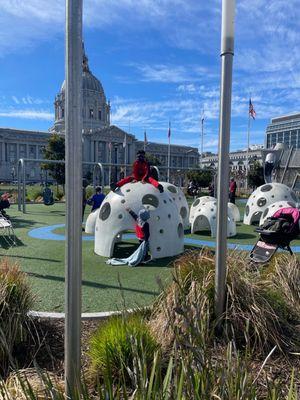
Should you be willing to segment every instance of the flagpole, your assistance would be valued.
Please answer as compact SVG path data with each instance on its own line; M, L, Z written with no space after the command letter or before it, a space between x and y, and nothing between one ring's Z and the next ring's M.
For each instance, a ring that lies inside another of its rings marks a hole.
M144 130L144 146L143 146L145 153L146 151L146 130Z
M110 141L109 146L109 165L110 163L109 168L109 186L111 183L111 172L112 156L112 145Z
M125 166L124 171L124 175L127 176L127 161L128 163L127 157L128 159L127 155L128 157L127 152L127 136L125 132L124 145L125 143L124 150L125 151L124 160Z
M249 155L250 137L250 128L251 124L250 115L250 108L248 111L248 121L247 138L247 145L246 162L246 190L248 190L248 180L249 162ZM251 100L251 97L250 98Z
M168 139L168 162L167 177L167 181L170 182L170 152L171 154L170 149L170 138L171 134L170 129L171 124L169 120L169 124Z
M204 133L204 113L203 111L201 122L202 127L201 138L201 160L200 167L202 170L203 160L203 149Z

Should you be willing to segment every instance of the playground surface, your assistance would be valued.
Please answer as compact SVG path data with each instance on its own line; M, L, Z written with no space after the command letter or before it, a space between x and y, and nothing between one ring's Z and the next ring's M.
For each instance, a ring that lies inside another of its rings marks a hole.
M19 212L16 205L12 205L9 210L18 240L16 247L8 247L1 238L0 257L6 256L16 263L26 272L36 298L34 309L38 311L50 311L61 312L64 308L64 265L65 243L64 239L65 205L62 203L47 207L42 204L28 204L26 215ZM173 258L167 258L153 261L147 265L135 267L121 266L110 266L105 263L106 258L95 255L93 250L94 246L93 237L83 233L83 271L82 294L82 312L95 312L119 310L124 308L141 307L150 304L161 291L160 283L166 284L171 276ZM249 250L258 238L253 226L248 226L238 223L237 228L238 233L236 237L231 238L227 241L231 247L239 247L245 250ZM214 246L214 239L207 235L185 235L186 249L205 244ZM124 257L130 254L136 245L136 241L130 234L126 240L118 245L115 250L115 256ZM44 238L45 231L55 236L51 238ZM293 246L300 246L300 241L294 241ZM238 203L242 212L245 203ZM36 230L41 227L42 231ZM86 213L87 217L89 209Z

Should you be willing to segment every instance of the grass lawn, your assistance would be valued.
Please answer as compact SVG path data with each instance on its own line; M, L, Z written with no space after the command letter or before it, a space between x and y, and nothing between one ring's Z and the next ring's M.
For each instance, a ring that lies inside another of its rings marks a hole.
M9 248L1 238L0 241L0 257L7 256L13 261L19 264L23 271L28 272L30 283L36 296L35 310L52 311L63 311L64 305L64 260L65 242L61 241L34 239L28 236L28 232L34 228L65 223L65 205L61 203L48 207L41 204L27 205L27 211L25 215L17 211L17 205L13 205L9 210L18 240L18 246ZM145 266L139 266L134 268L125 266L109 266L105 264L105 258L95 255L93 249L94 245L93 241L83 241L83 281L82 290L83 312L118 310L124 307L129 308L137 306L144 306L150 304L159 293L158 279L164 283L171 277L171 267L173 259L163 259L155 261ZM255 232L253 227L237 223L237 236L228 240L229 243L242 244L254 244L258 236ZM123 257L131 254L137 243L123 242L115 250L115 256ZM202 235L196 234L185 236L206 241L216 241L207 233ZM242 213L246 203L236 202ZM58 228L52 232L63 234L65 228ZM292 245L300 245L300 241L294 241Z
M9 210L18 240L17 247L6 248L5 242L1 239L0 257L6 256L21 266L22 270L28 273L30 281L36 297L35 310L52 311L63 311L64 303L64 258L65 242L35 239L28 236L28 231L38 227L65 223L64 204L56 204L49 207L38 205L27 205L27 213L23 214L17 211L17 205L12 206ZM157 282L157 277L164 283L170 276L171 270L168 266L173 259L164 259L152 264L135 268L124 266L109 266L105 264L105 258L95 255L93 251L93 241L83 241L83 281L82 290L83 312L118 310L123 308L124 301L127 308L150 304L160 291ZM133 244L123 243L115 255L123 255L130 254Z

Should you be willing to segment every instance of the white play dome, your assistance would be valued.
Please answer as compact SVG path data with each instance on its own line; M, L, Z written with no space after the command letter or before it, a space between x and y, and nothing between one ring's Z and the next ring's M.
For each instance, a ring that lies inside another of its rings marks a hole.
M216 198L215 198L211 196L203 196L194 200L194 201L191 206L190 211L189 218L189 222L192 224L194 220L195 216L195 214L200 207L206 203L212 201L216 201Z
M88 234L94 234L95 232L96 221L100 211L100 208L97 209L93 211L89 214L85 224L85 232Z
M236 222L240 222L241 218L239 209L235 204L228 202L228 208L231 209L232 212L234 217L234 221Z
M211 237L216 237L216 225L217 209L217 205L216 201L209 201L202 204L198 206L194 216L191 228L191 233L202 231L211 231ZM232 209L228 207L227 232L227 237L231 237L236 235L236 226L234 217Z
M272 217L279 209L284 208L288 208L290 207L297 208L297 206L295 202L291 201L278 201L268 206L265 210L260 219L260 220L259 224L261 225L266 219Z
M117 236L129 230L134 230L134 221L125 208L129 207L137 214L142 207L150 211L150 216L149 222L150 228L150 251L153 258L160 258L174 256L183 252L184 248L184 229L182 219L175 202L168 192L161 193L149 183L136 182L126 184L115 192L111 192L107 195L100 208L99 216L96 221L95 234L95 253L101 256L112 257L115 242L120 240Z
M184 229L189 229L190 225L189 220L189 209L187 201L185 196L181 188L175 186L167 182L160 182L163 187L164 187L164 191L169 194L177 206L183 221Z
M272 204L279 201L285 201L295 203L298 201L295 192L287 186L283 184L279 183L268 183L257 188L250 196L247 202L244 215L244 224L249 225L260 220L261 217L265 210Z

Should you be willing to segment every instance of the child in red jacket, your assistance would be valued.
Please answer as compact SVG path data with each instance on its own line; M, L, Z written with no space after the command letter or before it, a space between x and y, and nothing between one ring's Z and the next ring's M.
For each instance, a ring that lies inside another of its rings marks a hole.
M131 176L126 177L115 184L111 185L112 189L116 188L121 187L127 183L132 182L140 181L143 183L150 183L162 193L164 190L162 185L156 180L150 176L150 167L148 162L145 157L145 151L140 149L137 153L137 158L133 165L133 172Z

